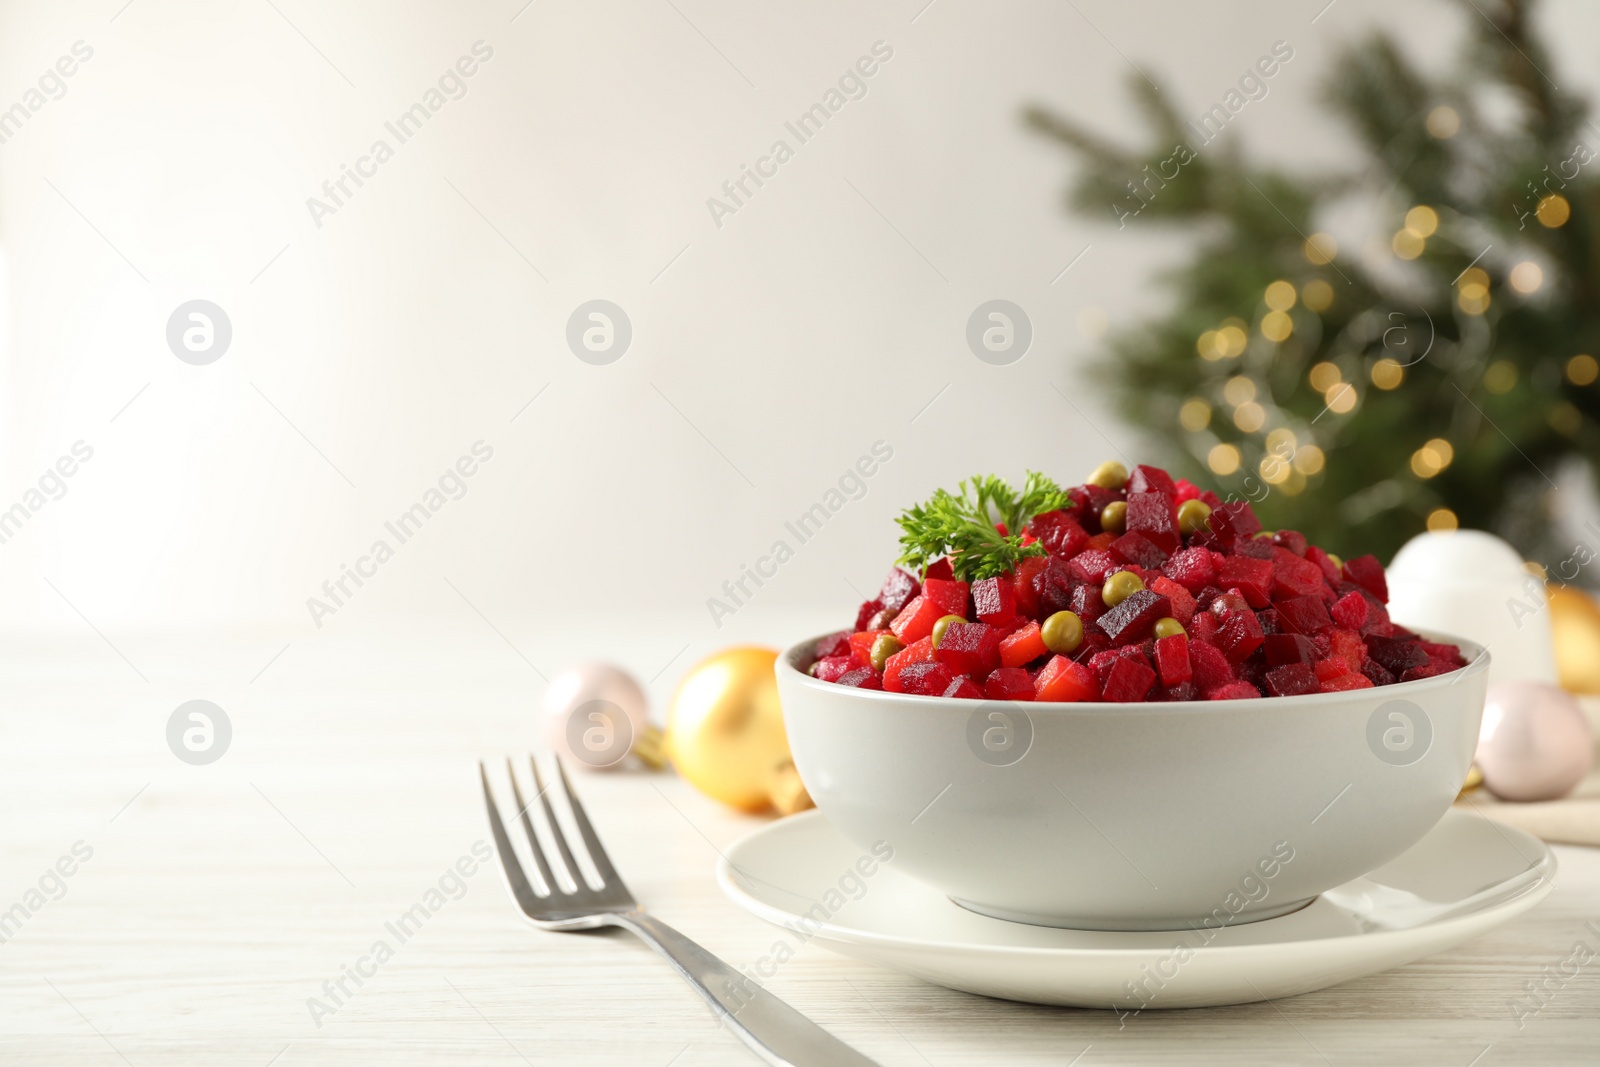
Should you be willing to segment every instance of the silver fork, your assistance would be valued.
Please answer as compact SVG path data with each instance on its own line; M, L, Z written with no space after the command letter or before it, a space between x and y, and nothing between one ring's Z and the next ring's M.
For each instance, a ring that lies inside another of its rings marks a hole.
M533 827L509 757L507 765L518 813L539 878L548 891L542 894L532 885L514 851L481 761L480 770L490 826L510 893L525 916L540 929L567 932L616 926L633 932L669 960L710 1005L716 1015L768 1063L798 1067L841 1064L874 1067L874 1062L852 1049L775 996L674 929L650 915L637 904L611 864L557 758L557 776L583 844L603 886L589 887L553 810L536 761L529 757L534 783L558 855L549 857ZM551 872L557 858L576 887L569 892Z

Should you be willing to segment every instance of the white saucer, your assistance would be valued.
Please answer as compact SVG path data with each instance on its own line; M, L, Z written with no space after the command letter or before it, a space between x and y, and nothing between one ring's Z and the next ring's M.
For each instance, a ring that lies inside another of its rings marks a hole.
M718 867L718 882L735 904L783 929L789 951L812 939L838 952L959 990L1018 1001L1125 1010L1211 1006L1275 999L1316 990L1399 966L1463 942L1526 912L1550 892L1557 861L1542 841L1479 816L1452 811L1412 849L1366 877L1344 884L1291 915L1217 929L1128 933L1058 929L1008 922L971 912L841 837L818 811L776 821L734 844Z

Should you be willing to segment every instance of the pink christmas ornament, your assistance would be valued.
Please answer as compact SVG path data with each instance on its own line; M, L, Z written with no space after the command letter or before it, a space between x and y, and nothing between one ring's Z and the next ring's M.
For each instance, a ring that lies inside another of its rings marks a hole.
M1493 683L1488 691L1475 761L1483 775L1485 788L1503 801L1532 801L1556 799L1568 794L1591 769L1595 744L1587 718L1574 696L1554 685L1524 680Z

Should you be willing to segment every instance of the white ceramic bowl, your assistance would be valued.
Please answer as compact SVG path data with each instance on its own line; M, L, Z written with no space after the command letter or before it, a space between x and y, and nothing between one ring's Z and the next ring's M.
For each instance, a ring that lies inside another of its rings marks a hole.
M1151 930L1228 925L1281 915L1393 859L1424 836L1449 808L1472 761L1484 702L1489 654L1471 642L1431 635L1459 645L1470 666L1435 678L1343 693L1207 702L1131 704L1018 703L926 697L862 690L809 678L815 640L803 642L781 656L776 671L793 759L812 797L830 822L868 855L884 843L893 848L894 864L974 911L1014 921L1087 929Z

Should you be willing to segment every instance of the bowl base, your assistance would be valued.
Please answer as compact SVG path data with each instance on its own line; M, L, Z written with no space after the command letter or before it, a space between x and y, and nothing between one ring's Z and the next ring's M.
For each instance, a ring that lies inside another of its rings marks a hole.
M1162 918L1124 919L1045 915L1036 915L949 897L952 902L965 909L984 916L1027 925L1090 931L1135 932L1199 930L1207 927L1218 928L1213 914L1189 918ZM1293 902L1252 909L1246 909L1231 917L1225 926L1236 926L1284 916L1306 907L1318 899L1314 896Z

